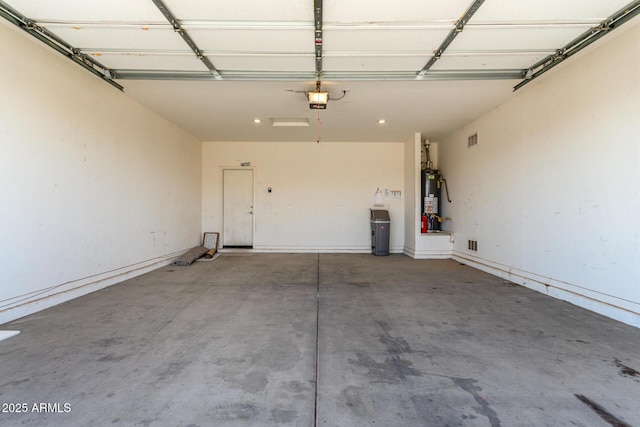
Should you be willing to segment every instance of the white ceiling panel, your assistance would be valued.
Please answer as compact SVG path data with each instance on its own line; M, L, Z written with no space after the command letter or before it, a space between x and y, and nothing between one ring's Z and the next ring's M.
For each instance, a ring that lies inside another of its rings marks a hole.
M53 1L39 0L23 0L13 1L8 2L19 12L28 17L37 21L46 20L85 21L99 22L109 21L132 22L166 22L165 18L152 1L113 0L105 1L70 0L57 0Z
M451 30L443 27L442 29L418 30L351 30L343 29L325 30L324 35L324 50L335 52L379 52L383 51L398 52L424 52L429 56L438 47Z
M187 32L201 50L208 51L258 52L305 53L314 53L314 35L313 26L308 29L284 29L278 30L252 29L191 29Z
M271 0L267 1L209 0L164 0L165 3L171 12L181 20L191 20L195 19L224 21L228 20L235 21L308 21L313 22L313 0Z
M335 72L345 71L350 72L392 71L418 71L423 67L429 58L428 56L399 56L395 57L373 56L355 56L333 57L326 56L323 60L323 67L324 71Z
M505 73L492 73L488 70L524 70L571 41L627 4L630 0L486 0L431 69L433 78L415 79L471 4L473 0L323 0L323 87L338 99L344 89L349 91L344 99L332 101L322 113L322 141L406 141L408 133L416 131L436 141L507 100L521 79L490 80L505 77ZM314 0L162 0L205 55L220 72L221 80L213 76L150 0L2 0L21 13L104 65L117 71L140 70L136 75L121 74L117 81L125 87L125 93L203 140L250 141L317 141L317 127L293 129L255 126L254 117L308 117L316 121L319 112L310 110L304 94L291 92L315 88ZM190 77L188 71L203 73L212 81L181 81ZM148 73L149 80L142 80L146 70L166 73ZM386 118L388 123L382 128L376 120ZM489 80L459 79L484 76ZM475 77L463 71L479 70ZM256 96L269 102L251 102ZM152 80L159 77L178 80ZM597 49L597 42L586 49Z
M592 20L601 21L630 2L629 0L538 0L531 2L525 2L509 0L486 0L472 18L471 23L500 21L504 22L517 21L569 21Z
M209 59L219 71L281 71L286 74L289 71L313 71L315 68L315 55L284 56L223 56L208 55Z
M76 48L105 49L135 49L158 50L183 50L188 47L181 37L170 27L164 28L150 27L128 28L60 27L55 27L47 28L53 33L66 41Z
M485 50L554 50L561 47L577 37L588 29L579 26L573 27L515 27L481 28L466 26L460 35L456 37L449 48L462 51Z
M140 53L122 54L124 53L102 53L94 52L89 55L108 68L118 70L160 70L183 71L208 71L207 66L192 53L183 55L164 55Z
M525 69L547 56L550 53L522 54L515 54L481 55L474 54L466 55L443 55L431 68L431 70L486 70Z
M438 20L455 21L462 16L471 3L471 0L412 0L376 2L369 0L323 0L324 20L326 24L338 22L376 22L405 21L409 22Z

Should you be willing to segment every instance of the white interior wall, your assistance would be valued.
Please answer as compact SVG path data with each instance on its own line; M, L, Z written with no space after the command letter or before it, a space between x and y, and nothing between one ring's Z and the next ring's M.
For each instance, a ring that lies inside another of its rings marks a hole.
M250 162L254 169L255 191L254 227L255 231L254 248L258 250L364 252L371 251L369 208L373 205L376 188L404 191L404 147L402 143L332 143L300 142L296 143L242 142L205 142L203 146L203 231L219 231L223 230L222 215L222 167L238 167L243 162ZM390 211L391 223L390 248L392 252L401 252L404 244L404 203L402 199L389 197L384 201ZM268 187L272 188L272 193L267 192Z
M640 191L640 42L640 24L626 30L620 29L594 51L575 58L520 90L514 98L445 139L440 146L440 166L454 195L452 204L444 204L444 214L453 218L445 226L455 234L454 258L527 286L631 324L640 326ZM479 145L467 148L467 137L475 132L479 133ZM478 240L478 252L467 250L468 239Z
M0 324L7 321L136 275L163 264L178 253L199 243L201 226L201 145L198 140L133 101L111 86L4 21L0 19L0 79L3 83L0 99L0 181L2 185L0 210Z
M413 257L415 253L417 233L421 231L417 226L420 216L419 208L420 192L420 178L418 172L420 159L419 155L421 136L418 132L413 135L405 142L404 153L404 169L405 191L405 220L404 238L405 244L403 252L407 255Z

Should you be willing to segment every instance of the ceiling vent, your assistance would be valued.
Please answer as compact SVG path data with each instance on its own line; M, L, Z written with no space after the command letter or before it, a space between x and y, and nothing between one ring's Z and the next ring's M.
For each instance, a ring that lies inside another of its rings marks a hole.
M273 127L309 127L309 120L306 118L272 118L271 121Z

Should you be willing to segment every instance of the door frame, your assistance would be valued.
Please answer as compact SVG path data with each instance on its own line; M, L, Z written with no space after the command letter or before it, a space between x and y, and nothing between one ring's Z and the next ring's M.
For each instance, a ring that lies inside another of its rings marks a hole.
M221 250L224 246L224 189L225 191L224 182L224 172L227 170L240 170L245 171L250 170L252 173L252 186L253 190L252 199L253 210L252 221L252 244L250 249L253 249L255 245L255 233L256 229L255 225L256 221L256 170L254 166L220 166L220 205L219 212L221 220L220 222L221 228L220 233L221 233L219 241Z

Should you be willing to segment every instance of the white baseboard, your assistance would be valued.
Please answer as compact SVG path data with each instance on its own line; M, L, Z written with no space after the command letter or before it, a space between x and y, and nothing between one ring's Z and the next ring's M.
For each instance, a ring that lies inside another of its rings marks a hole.
M408 256L415 259L450 259L452 255L451 250L447 250L433 249L429 250L425 249L416 250L415 248L404 248L403 253Z
M469 254L453 251L452 258L457 261L514 283L586 309L635 327L640 327L640 304L602 294L570 283L564 282L501 264Z
M255 253L371 253L371 247L367 246L328 246L324 247L312 246L290 246L256 245L251 249L243 250ZM403 247L390 247L389 252L398 254L403 253ZM220 252L231 251L234 249L226 250L221 247Z
M36 291L23 298L13 298L17 301L0 310L0 324L6 323L87 294L107 287L143 274L169 264L184 251L174 253L151 259L104 273L66 283L62 286L54 286L40 292Z

